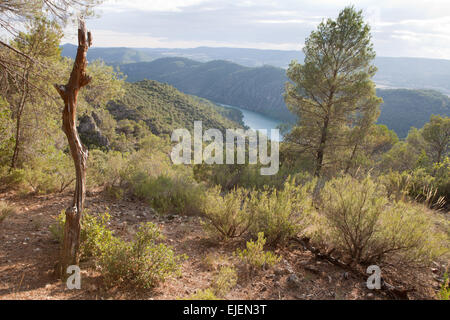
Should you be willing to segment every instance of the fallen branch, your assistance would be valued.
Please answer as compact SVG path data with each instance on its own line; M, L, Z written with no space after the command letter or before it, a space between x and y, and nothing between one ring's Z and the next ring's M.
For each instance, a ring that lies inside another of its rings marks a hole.
M315 255L316 259L325 260L341 268L349 271L356 275L365 281L367 281L368 275L349 264L343 262L338 259L331 256L331 254L334 250L327 253L322 253L319 249L312 246L310 242L310 239L306 237L302 238L297 238L295 237L290 239L300 244L304 249L309 251ZM392 299L401 300L409 300L408 293L410 292L414 292L416 288L407 288L409 289L400 288L388 283L384 278L381 278L381 290L387 293Z

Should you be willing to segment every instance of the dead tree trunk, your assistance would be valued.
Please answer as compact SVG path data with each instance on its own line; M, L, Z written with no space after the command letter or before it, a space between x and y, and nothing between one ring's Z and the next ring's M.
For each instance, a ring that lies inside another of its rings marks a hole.
M76 121L77 95L80 89L85 86L92 80L86 73L87 61L86 56L88 49L91 44L91 36L90 32L86 33L86 29L84 21L80 20L78 32L78 47L76 56L68 84L64 85L55 85L55 87L64 101L64 107L62 119L63 123L62 128L67 137L70 150L74 162L76 173L76 185L72 205L66 211L66 222L65 222L63 243L61 248L59 265L58 270L59 274L64 277L68 266L78 264L79 260L78 254L79 248L81 225L81 219L83 210L85 195L86 164L88 155L88 151L82 143L77 132Z

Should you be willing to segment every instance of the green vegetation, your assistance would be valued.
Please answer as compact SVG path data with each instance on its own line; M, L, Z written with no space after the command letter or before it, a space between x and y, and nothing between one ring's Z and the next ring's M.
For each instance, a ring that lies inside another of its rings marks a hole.
M188 297L184 298L184 300L220 300L214 293L213 289L209 288L204 290L199 290L194 294L193 294Z
M224 196L221 195L221 191L219 187L210 189L206 195L202 210L206 219L203 223L204 228L213 236L219 235L219 238L225 239L239 237L245 234L249 229L253 221L253 216L251 212L248 208L248 192L244 189L239 188L231 191Z
M450 300L450 289L449 278L448 273L445 273L444 277L444 281L439 292L438 297L441 300Z
M255 190L251 192L243 188L234 189L222 196L219 187L208 190L203 203L202 211L205 217L203 224L204 228L211 236L223 239L242 237L248 233L256 237L262 231L266 236L269 244L273 245L285 243L290 238L305 230L311 217L311 197L309 192L313 185L312 183L302 186L296 186L293 179L289 178L281 190L273 189L266 187L262 190Z
M400 138L405 138L411 127L421 128L425 123L429 121L431 115L450 116L450 98L437 91L431 90L418 90L396 89L384 90L378 89L377 94L383 99L384 103L381 107L381 113L378 122L385 125L389 128L394 130Z
M111 285L115 285L123 283L130 284L143 288L151 288L173 275L181 275L180 264L188 256L179 256L174 253L173 249L159 242L164 239L158 227L151 223L140 226L133 242L128 242L115 238L104 247L98 263L107 284Z
M219 300L224 298L237 284L238 276L235 268L228 266L222 266L215 276L212 282L211 287L203 290L198 290L196 293L184 298L184 300Z
M137 83L125 85L126 91L125 95L119 100L109 103L107 107L109 111L117 121L131 121L138 122L143 121L153 134L159 135L164 134L170 135L174 129L183 128L187 128L193 130L194 121L201 119L205 128L215 128L222 130L229 128L240 128L242 126L224 117L223 115L229 115L237 119L236 113L241 113L236 110L225 109L217 106L206 100L186 95L180 92L171 86L153 81L146 80Z
M421 206L407 203L401 201L389 203L383 186L373 181L370 176L361 181L348 177L337 178L327 182L320 196L320 213L323 219L319 224L321 241L341 252L352 262L365 265L383 262L387 257L391 262L397 259L404 265L409 263L426 264L442 254L446 249L441 246L443 235L433 231L433 224Z
M225 297L228 293L231 290L235 287L237 283L238 277L237 273L234 267L224 266L220 268L220 269L213 282L213 290L216 296Z
M5 201L0 201L0 224L8 217L16 212L16 208L14 206L10 205Z
M114 237L112 231L107 228L110 220L110 215L106 213L96 216L87 213L83 216L80 239L80 258L83 259L100 256L107 245L112 242ZM48 228L55 240L62 244L63 240L65 220L66 218L64 210L56 219L55 223Z
M291 124L295 122L295 116L290 113L283 100L284 84L289 80L284 69L267 66L254 68L244 67L225 61L213 61L204 63L183 58L163 58L150 62L122 65L119 69L127 75L127 80L132 82L147 79L168 83L184 93L191 94L224 104L231 105L258 112ZM432 114L439 114L443 116L450 116L450 98L443 94L433 90L383 89L377 89L376 94L383 99L380 117L377 123L387 125L389 129L394 130L400 138L405 138L410 127L422 127L428 120ZM395 68L395 64L377 71L374 80L383 77L382 73ZM298 52L293 58L300 57L302 53ZM398 79L407 78L398 74ZM376 58L374 65L378 66ZM211 87L211 81L216 85Z
M108 229L110 215L106 213L97 217L89 214L83 215L81 234L80 253L82 260L93 258L107 285L112 286L124 283L131 284L141 288L151 288L171 276L180 274L180 263L188 257L184 255L176 255L172 248L161 243L164 238L159 228L150 222L140 226L132 241L128 242L114 236L112 231ZM55 224L50 226L50 230L56 240L62 243L63 232L65 221L65 215L63 211L58 217Z
M126 84L123 74L99 61L90 63L88 72L94 79L79 95L78 108L80 137L89 149L87 184L89 190L100 190L110 197L145 201L158 215L195 215L201 217L204 229L212 239L231 240L225 245L247 247L236 250L234 258L253 269L262 270L276 265L282 257L263 249L266 244L285 253L292 238L309 239L311 245L353 266L360 267L370 264L387 265L395 269L412 266L428 267L431 261L448 258L450 242L448 222L442 214L450 207L450 121L448 115L449 99L431 91L376 90L372 81L375 71L369 26L363 21L361 12L349 6L336 19L323 21L306 41L304 63L292 62L287 74L291 82L286 85L286 101L290 109L299 119L280 146L280 171L274 176L260 176L261 164L217 165L174 165L169 156L173 145L168 136L177 128L193 129L194 121L202 120L204 129L242 128L242 114L238 111L217 106L203 98L186 95L169 85L150 80ZM60 103L52 84L67 79L72 61L61 58L59 46L62 36L60 24L42 18L30 19L30 25L9 42L12 47L25 52L48 67L44 70L28 60L14 71L24 74L23 78L13 78L11 71L1 69L6 79L0 83L0 184L5 190L15 189L17 195L61 192L74 188L73 164L64 135L61 131ZM142 78L149 72L180 89L223 103L241 106L285 119L284 125L291 125L296 121L283 104L282 85L287 79L283 70L270 67L248 68L221 61L198 63L187 59L172 58L143 64L130 64L123 68L127 74ZM127 238L118 238L110 227L109 214L93 215L86 213L82 220L80 252L82 261L92 261L108 286L125 285L149 289L181 272L181 263L186 257L165 244L160 228L152 223L141 225L135 234L130 230ZM237 272L221 249L212 255L205 250L204 262L214 273L210 288L192 294L191 299L224 299L237 284ZM57 241L62 242L65 215L61 214L50 230ZM381 100L376 94L386 98L381 110L392 123L387 125L376 124ZM0 205L0 223L16 209L1 200ZM448 299L448 279L439 296ZM119 59L148 59L130 53ZM410 117L407 121L399 120L405 113ZM0 49L1 58L8 54Z
M259 237L259 233L263 232L266 237L269 244L273 245L286 243L289 238L296 236L307 228L311 216L312 206L311 208L312 198L310 192L315 182L308 183L303 186L296 186L295 181L288 178L286 182L281 190L264 188L264 190L253 192L250 197L250 210L254 213L253 223L250 230L254 237Z
M266 240L263 232L260 232L256 241L248 241L246 244L246 249L243 250L239 249L236 250L236 256L244 263L255 269L265 269L270 268L280 262L281 258L276 255L270 251L264 251L264 247Z

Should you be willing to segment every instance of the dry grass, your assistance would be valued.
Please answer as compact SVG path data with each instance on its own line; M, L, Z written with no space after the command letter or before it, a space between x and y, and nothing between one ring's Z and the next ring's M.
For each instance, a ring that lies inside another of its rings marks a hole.
M0 224L9 216L16 213L16 208L5 201L0 201Z

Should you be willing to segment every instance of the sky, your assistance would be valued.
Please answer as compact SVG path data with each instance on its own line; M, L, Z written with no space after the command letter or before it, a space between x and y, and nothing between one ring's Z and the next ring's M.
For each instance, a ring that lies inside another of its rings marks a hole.
M450 59L450 0L444 0L255 0L136 0L132 1L118 0L108 0L97 8L98 18L88 20L87 24L94 36L94 46L99 47L181 48L190 48L202 46L219 47L234 47L283 50L301 50L306 38L323 19L336 17L345 6L352 5L362 10L366 20L371 26L374 46L378 56L401 57L420 57ZM75 43L75 32L68 31L64 41Z

